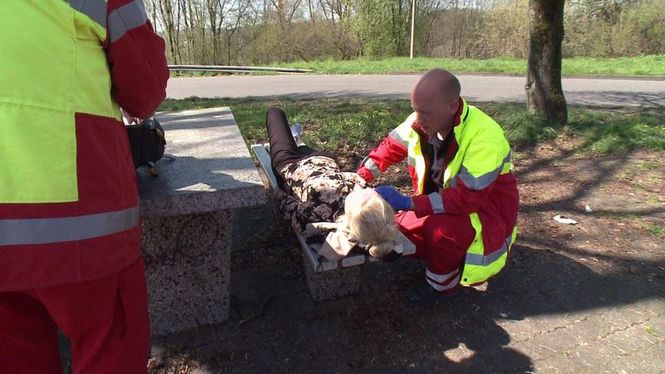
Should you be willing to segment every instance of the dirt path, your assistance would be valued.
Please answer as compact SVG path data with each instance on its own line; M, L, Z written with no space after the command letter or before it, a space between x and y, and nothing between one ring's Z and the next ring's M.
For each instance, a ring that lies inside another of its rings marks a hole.
M238 216L239 221L256 226L258 233L248 237L233 254L233 283L232 316L228 322L156 340L150 370L155 373L226 372L400 372L409 370L416 372L665 372L665 153L641 152L628 155L599 158L576 155L574 142L551 142L514 154L521 194L520 235L506 269L489 283L488 291L463 290L434 308L408 309L402 303L403 292L423 279L423 264L413 260L376 264L365 269L362 294L337 301L315 304L307 294L298 247L284 223L272 218L270 208ZM404 167L396 167L382 177L381 183L395 183L407 188ZM563 225L551 219L559 213L577 221L576 225ZM263 310L256 318L246 321L247 317ZM348 156L348 166L359 161Z

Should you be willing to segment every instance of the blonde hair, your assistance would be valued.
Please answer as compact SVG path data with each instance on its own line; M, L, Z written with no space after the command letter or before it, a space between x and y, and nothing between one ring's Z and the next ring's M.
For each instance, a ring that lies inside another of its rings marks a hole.
M377 194L375 194L360 204L353 204L344 214L343 220L345 221L350 239L366 246L371 256L376 257L380 257L388 253L393 250L398 232L394 222L394 212L390 205L382 198Z

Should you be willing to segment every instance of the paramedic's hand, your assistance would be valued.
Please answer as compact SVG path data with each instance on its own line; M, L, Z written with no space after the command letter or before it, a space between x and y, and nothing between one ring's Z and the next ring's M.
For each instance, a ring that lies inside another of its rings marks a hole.
M391 186L379 186L374 189L380 196L390 204L395 211L404 210L413 210L413 201L411 197L402 194L398 190Z
M122 108L120 108L124 124L127 125L135 124L139 124L141 121L140 119L131 115Z

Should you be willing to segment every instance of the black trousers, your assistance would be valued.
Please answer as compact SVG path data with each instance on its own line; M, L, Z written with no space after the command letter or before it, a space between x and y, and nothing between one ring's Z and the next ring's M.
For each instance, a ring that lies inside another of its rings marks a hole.
M302 146L298 147L293 138L286 115L283 110L276 108L270 108L267 113L266 118L266 125L268 133L270 148L271 164L273 171L277 177L278 184L283 188L283 177L279 172L284 166L312 156L321 156L332 157L328 153L317 152L306 146Z

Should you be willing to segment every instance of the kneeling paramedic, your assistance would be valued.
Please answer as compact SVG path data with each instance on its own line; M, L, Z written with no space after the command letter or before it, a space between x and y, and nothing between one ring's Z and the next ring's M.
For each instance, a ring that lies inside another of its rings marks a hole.
M517 231L516 225L519 200L516 179L512 171L510 147L501 127L490 117L460 97L460 83L454 75L445 70L435 69L423 75L412 90L411 101L414 112L385 138L363 161L357 173L369 183L390 166L407 158L414 194L407 197L391 186L379 186L375 190L397 210L396 220L400 229L417 247L416 256L426 260L426 282L407 293L407 303L421 304L438 301L440 295L452 292L460 285L469 286L480 284L499 272L505 265L508 253L515 240Z

